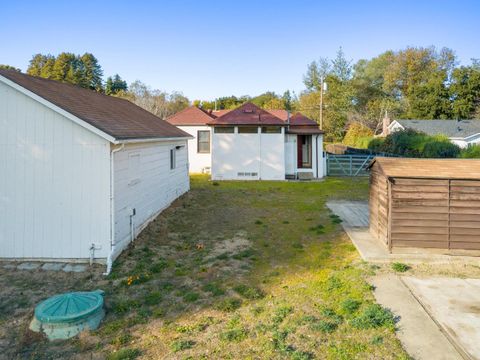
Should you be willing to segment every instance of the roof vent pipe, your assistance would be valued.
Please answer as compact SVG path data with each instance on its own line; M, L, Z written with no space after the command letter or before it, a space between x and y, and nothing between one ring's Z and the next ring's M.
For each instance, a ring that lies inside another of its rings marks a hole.
M290 123L290 117L291 113L290 115L290 110L287 110L287 127L289 131Z

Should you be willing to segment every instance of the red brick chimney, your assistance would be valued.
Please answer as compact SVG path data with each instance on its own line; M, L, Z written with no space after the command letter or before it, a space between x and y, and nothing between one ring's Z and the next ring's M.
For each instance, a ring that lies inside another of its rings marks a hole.
M386 136L389 135L389 131L388 126L389 126L391 121L389 117L388 116L388 111L385 111L385 114L383 119L382 130L382 136Z

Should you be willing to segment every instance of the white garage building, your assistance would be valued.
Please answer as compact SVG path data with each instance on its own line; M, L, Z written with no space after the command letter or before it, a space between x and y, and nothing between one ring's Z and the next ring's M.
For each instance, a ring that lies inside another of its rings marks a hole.
M0 70L0 258L66 261L94 261L107 263L109 272L113 261L144 227L174 200L189 189L187 142L189 135L126 100L108 96L71 85L25 75L14 71Z

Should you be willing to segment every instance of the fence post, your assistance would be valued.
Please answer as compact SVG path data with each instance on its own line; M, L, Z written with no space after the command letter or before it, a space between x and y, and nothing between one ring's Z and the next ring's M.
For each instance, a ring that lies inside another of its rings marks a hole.
M353 157L354 156L350 155L349 160L350 160L349 165L349 176L352 176L353 172L352 171L352 167Z

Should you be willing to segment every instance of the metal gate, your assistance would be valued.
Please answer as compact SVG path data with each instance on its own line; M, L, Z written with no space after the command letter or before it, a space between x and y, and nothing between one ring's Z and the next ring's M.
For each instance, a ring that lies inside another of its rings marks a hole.
M352 177L357 176L368 176L367 168L371 161L374 159L375 155L362 154L360 155L343 155L327 154L327 176L348 176Z

